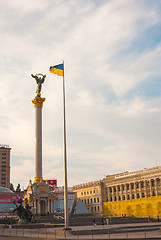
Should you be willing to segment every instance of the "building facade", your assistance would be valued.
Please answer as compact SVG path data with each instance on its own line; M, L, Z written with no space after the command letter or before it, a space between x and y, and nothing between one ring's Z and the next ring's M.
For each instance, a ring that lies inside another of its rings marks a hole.
M161 215L161 166L150 168L146 168L141 170L129 172L128 171L121 173L117 174L109 175L99 181L77 185L73 187L73 191L77 193L77 198L80 198L87 207L91 214L103 214L107 216L119 216L126 215L130 216L133 215L140 216L147 215L149 211L153 215Z
M10 188L10 153L11 147L10 149L9 145L0 145L0 186Z
M77 199L81 199L81 200L86 206L91 214L95 214L99 215L103 213L103 201L105 200L103 195L104 191L103 192L104 188L103 183L102 181L96 181L88 183L73 186L73 191L76 192L77 196Z
M150 168L146 168L142 170L130 172L126 172L107 176L102 180L104 183L105 187L104 192L105 190L106 202L108 202L126 200L143 198L145 197L149 197L161 195L161 166L157 166L157 167Z

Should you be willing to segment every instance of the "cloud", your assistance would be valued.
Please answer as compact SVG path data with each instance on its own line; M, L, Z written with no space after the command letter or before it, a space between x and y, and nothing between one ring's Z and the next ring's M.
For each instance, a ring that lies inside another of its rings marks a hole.
M50 0L29 2L14 0L16 1L1 1L1 14L0 18L1 40L0 50L1 56L0 64L1 78L0 86L1 90L0 102L1 110L0 118L1 122L0 128L1 142L11 145L11 181L16 184L19 180L26 187L30 176L34 178L34 158L35 130L34 107L31 101L35 97L36 81L30 77L31 73L35 74L40 72L46 74L47 76L42 88L42 96L46 98L43 109L43 172L44 178L58 178L58 184L63 185L63 125L62 78L49 73L48 68L52 65L65 61L66 103L67 127L67 145L69 172L69 185L83 182L97 180L108 174L158 165L160 157L160 117L160 99L159 92L150 95L146 94L153 84L159 84L156 80L160 78L160 62L161 52L160 41L149 41L146 48L146 40L151 38L151 32L160 26L160 1L142 1L136 4L135 0L85 1L62 0L54 2ZM155 38L159 39L159 31L155 31Z

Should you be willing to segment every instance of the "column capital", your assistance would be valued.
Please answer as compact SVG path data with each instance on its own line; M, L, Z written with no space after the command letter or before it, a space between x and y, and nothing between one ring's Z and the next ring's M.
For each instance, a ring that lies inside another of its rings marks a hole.
M32 99L32 103L34 104L35 108L42 108L43 107L43 103L45 100L45 98L37 97L35 97L33 101Z

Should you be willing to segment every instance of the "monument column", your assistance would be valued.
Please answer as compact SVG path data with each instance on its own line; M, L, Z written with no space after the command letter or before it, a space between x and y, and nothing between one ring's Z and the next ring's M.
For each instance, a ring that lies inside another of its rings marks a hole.
M45 98L41 98L41 97L37 95L32 102L34 103L35 109L35 181L33 182L39 182L43 179L42 174L42 111L43 103L45 100Z

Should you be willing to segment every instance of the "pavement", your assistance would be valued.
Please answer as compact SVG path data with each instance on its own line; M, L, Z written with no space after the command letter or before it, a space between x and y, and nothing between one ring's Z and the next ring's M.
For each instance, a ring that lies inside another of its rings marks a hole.
M9 240L22 239L26 240L35 239L35 240L40 239L46 239L50 240L68 239L72 240L77 239L83 240L96 239L94 240L103 239L123 239L121 240L128 239L161 239L161 222L153 222L151 223L139 223L119 224L107 225L85 226L73 226L70 231L64 231L62 227L51 226L51 228L33 228L35 229L28 228L22 229L24 228L11 228L11 229L7 226L4 227L0 226L0 240Z

